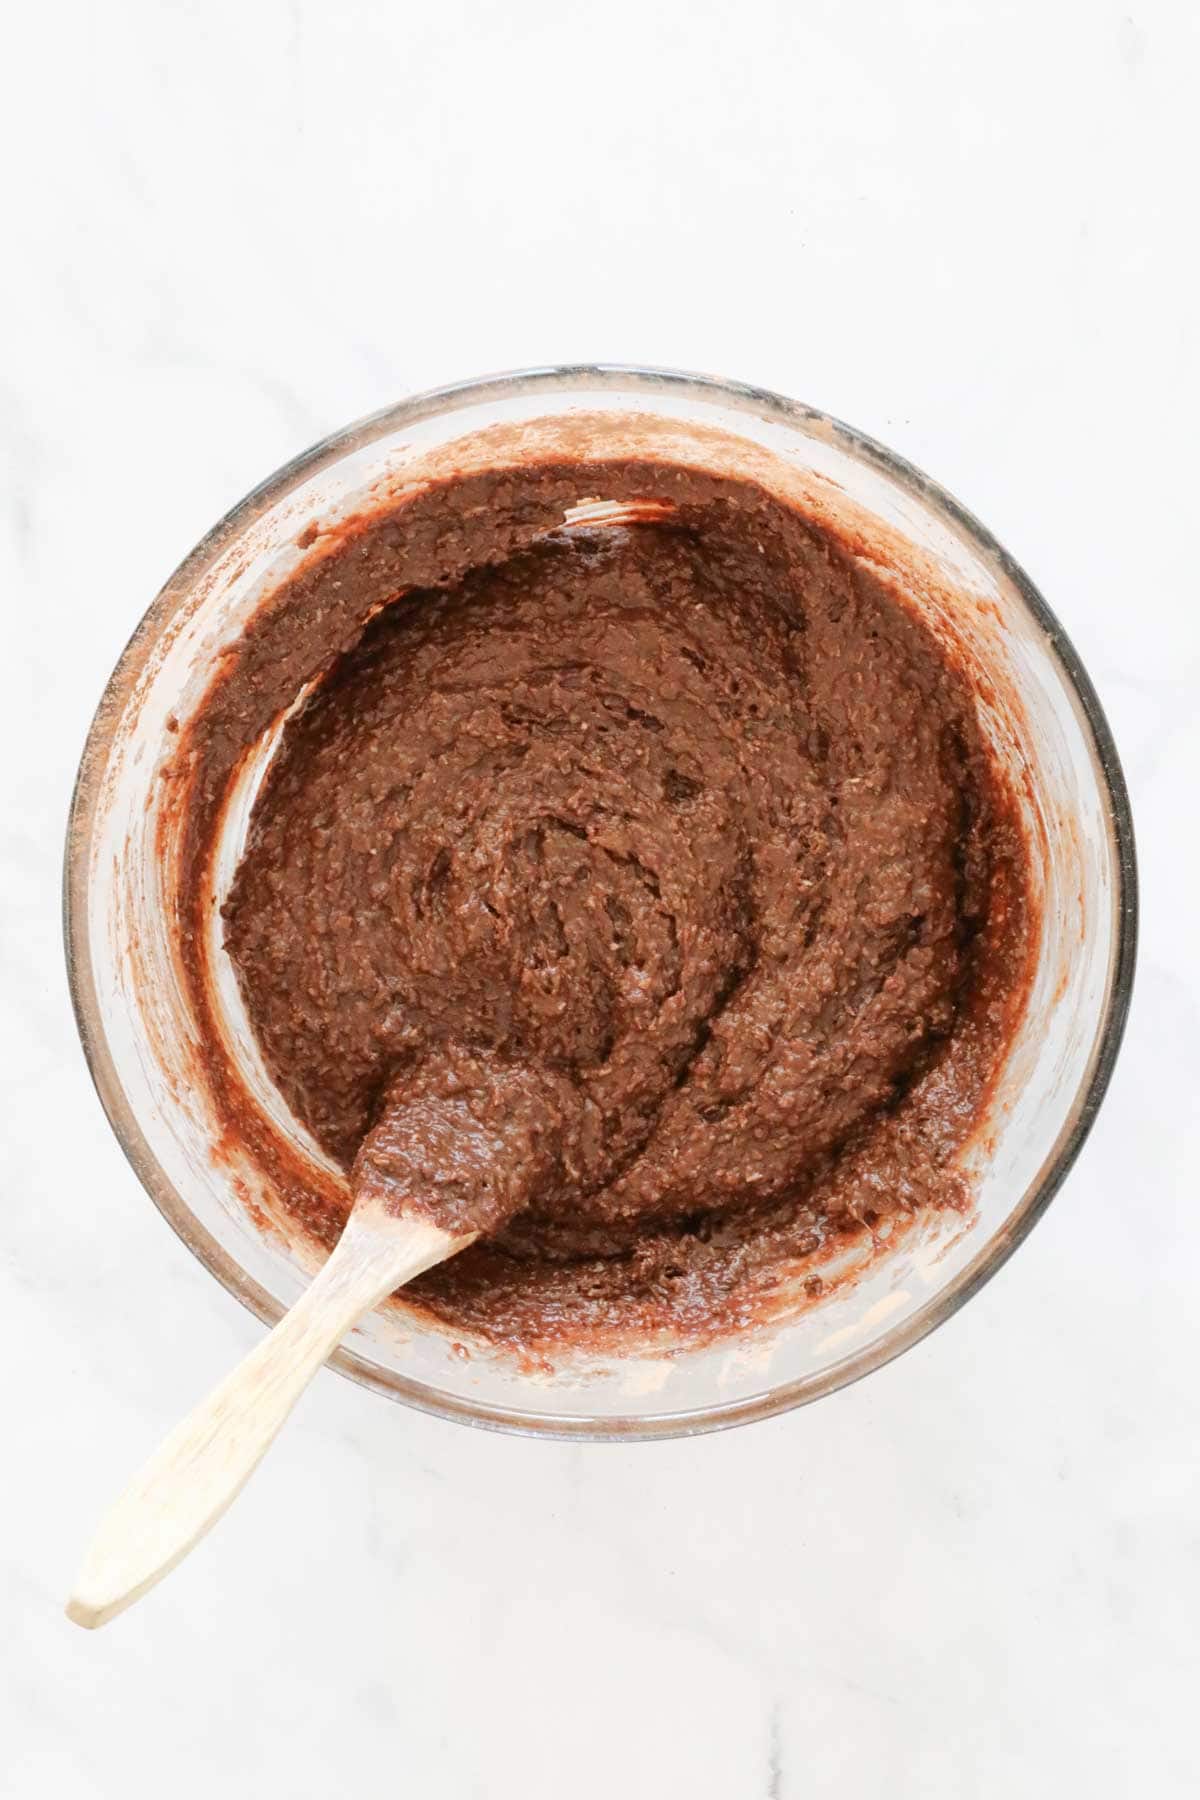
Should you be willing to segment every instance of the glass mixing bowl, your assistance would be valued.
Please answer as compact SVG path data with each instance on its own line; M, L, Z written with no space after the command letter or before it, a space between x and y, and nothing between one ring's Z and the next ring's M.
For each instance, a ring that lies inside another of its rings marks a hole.
M1129 802L1113 742L1094 690L1062 628L1026 576L989 533L935 483L869 438L812 408L735 383L669 371L590 365L530 371L456 385L406 400L324 440L259 486L199 543L152 604L107 685L85 747L70 817L65 870L65 932L71 987L84 1049L111 1125L148 1194L206 1268L269 1324L298 1296L319 1255L288 1223L254 1165L215 1147L221 1128L194 1063L195 1027L173 954L174 870L164 847L166 783L158 776L211 677L214 658L298 559L300 535L447 470L484 466L499 454L551 455L565 444L595 460L645 453L752 478L829 516L890 570L909 602L974 668L980 716L1022 799L1040 902L1036 970L1026 1011L967 1159L977 1199L972 1215L930 1218L820 1302L750 1334L698 1349L655 1344L621 1357L577 1354L537 1369L482 1346L465 1350L447 1331L393 1300L362 1323L332 1360L337 1369L384 1394L453 1419L536 1434L623 1439L685 1434L752 1420L816 1398L882 1365L945 1320L1000 1267L1048 1205L1084 1141L1109 1080L1127 1012L1136 947L1136 879ZM217 865L230 875L273 738L259 746L227 811ZM234 1020L230 1035L265 1106L286 1118L243 1025ZM586 470L581 470L578 515L613 516L613 507L589 507ZM233 1013L237 989L226 969L221 988Z

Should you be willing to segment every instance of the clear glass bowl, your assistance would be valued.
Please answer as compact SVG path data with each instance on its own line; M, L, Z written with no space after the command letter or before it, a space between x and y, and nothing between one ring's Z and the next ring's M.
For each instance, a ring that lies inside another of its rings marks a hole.
M1042 905L1037 967L1029 1005L968 1160L978 1196L973 1217L929 1220L830 1297L773 1326L703 1349L654 1346L621 1358L579 1355L535 1371L502 1354L456 1346L447 1332L393 1301L373 1314L334 1357L334 1366L377 1391L450 1418L524 1432L617 1439L678 1435L754 1420L820 1396L882 1365L945 1320L1001 1266L1045 1209L1082 1145L1110 1077L1129 1003L1136 939L1136 876L1129 804L1114 745L1093 688L1062 628L1025 575L981 525L931 480L867 437L813 409L739 384L667 371L605 366L532 370L417 395L325 440L264 482L210 532L167 583L127 647L104 693L83 755L70 818L65 869L65 932L70 980L83 1046L112 1127L147 1192L206 1268L265 1322L275 1322L310 1277L318 1252L289 1228L254 1166L213 1150L220 1128L186 1051L196 1034L174 957L172 867L159 771L211 678L214 656L297 559L301 531L447 470L570 449L598 460L645 453L748 476L830 515L891 569L912 605L969 657L977 673L981 716L1023 799ZM218 860L231 873L255 785L272 747L263 743L229 812ZM231 1027L252 1086L269 1089L247 1031Z

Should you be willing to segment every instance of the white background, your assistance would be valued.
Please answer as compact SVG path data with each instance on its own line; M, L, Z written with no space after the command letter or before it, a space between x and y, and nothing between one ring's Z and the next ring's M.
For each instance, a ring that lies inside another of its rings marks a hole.
M1200 1776L1195 1730L1200 1212L1199 615L1197 587L1196 11L1190 0L841 0L836 4L341 3L45 4L14 10L5 31L0 591L3 595L3 1207L0 1308L4 1387L0 1488L0 1791L7 1800L249 1800L397 1792L432 1800L659 1800L1194 1795ZM1109 1099L1077 1169L1024 1250L964 1312L902 1361L807 1411L724 1436L667 1445L570 1447L502 1438L424 1419L325 1374L229 1520L165 1587L98 1637L69 1626L60 1605L96 1515L164 1430L261 1332L172 1237L124 1164L89 1087L66 998L58 926L59 841L89 714L122 644L167 573L214 519L271 469L326 431L417 388L511 366L578 359L633 360L724 372L819 404L888 442L963 497L1023 562L1067 625L1107 705L1132 786L1144 879L1143 953L1129 1034Z

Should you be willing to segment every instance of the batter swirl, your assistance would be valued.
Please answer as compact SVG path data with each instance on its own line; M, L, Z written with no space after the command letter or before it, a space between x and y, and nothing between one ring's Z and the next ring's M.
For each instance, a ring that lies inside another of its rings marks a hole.
M291 721L255 809L250 839L225 908L226 939L265 1058L292 1108L335 1159L348 1167L387 1090L495 1096L494 1152L523 1158L478 1194L448 1178L426 1200L444 1222L482 1225L491 1240L420 1283L426 1303L463 1326L535 1341L591 1314L710 1324L750 1274L795 1261L839 1231L868 1229L889 1212L962 1199L953 1165L1012 1019L1026 928L1023 850L1007 796L980 737L967 681L915 618L828 534L757 491L681 507L671 521L542 530L443 583L361 598L385 601Z

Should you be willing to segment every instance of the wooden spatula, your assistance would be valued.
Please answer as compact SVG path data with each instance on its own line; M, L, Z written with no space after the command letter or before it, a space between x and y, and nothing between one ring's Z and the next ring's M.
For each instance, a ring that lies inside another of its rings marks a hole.
M394 1289L466 1247L479 1233L470 1229L444 1229L403 1206L403 1175L412 1176L412 1158L404 1141L396 1154L395 1112L386 1112L361 1148L353 1170L354 1207L330 1259L294 1307L226 1380L168 1436L104 1519L91 1544L66 1609L70 1619L90 1629L102 1625L140 1597L174 1568L230 1506L284 1423L301 1393L350 1328ZM460 1146L455 1168L470 1188L473 1163L490 1145L461 1126L474 1123L461 1103L450 1103L433 1122L434 1135ZM423 1124L428 1135L431 1123L427 1104Z

